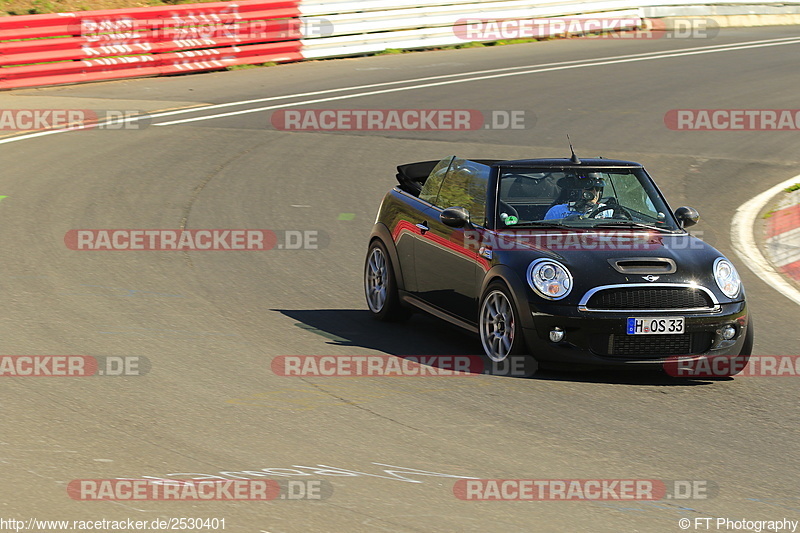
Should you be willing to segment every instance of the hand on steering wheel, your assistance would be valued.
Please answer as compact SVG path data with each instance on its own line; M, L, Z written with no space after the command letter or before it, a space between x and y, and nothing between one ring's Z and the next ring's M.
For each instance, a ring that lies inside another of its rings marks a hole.
M615 202L614 203L604 204L600 204L584 216L587 218L600 218L596 215L606 211L612 211L612 218L621 218L629 220L633 220L631 213L626 209ZM617 216L618 212L621 216Z

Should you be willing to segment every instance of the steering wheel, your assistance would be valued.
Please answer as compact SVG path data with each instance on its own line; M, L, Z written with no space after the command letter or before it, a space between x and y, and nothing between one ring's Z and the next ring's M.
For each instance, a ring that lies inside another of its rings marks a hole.
M505 220L499 216L502 212L510 217L514 216L517 220L519 217L519 213L514 207L502 200L498 200L498 217L501 221ZM507 226L508 224L503 223Z
M584 216L587 218L598 218L597 215L603 212L611 210L612 212L612 218L617 218L617 214L622 215L618 218L621 218L629 220L633 220L631 213L625 208L618 204L613 197L607 200L608 203L600 204Z

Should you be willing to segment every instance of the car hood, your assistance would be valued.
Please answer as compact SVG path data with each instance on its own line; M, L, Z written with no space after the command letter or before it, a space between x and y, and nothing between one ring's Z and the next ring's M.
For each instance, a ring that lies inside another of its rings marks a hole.
M613 231L516 232L511 238L498 238L492 250L500 254L502 263L514 265L514 269L524 276L530 263L537 258L548 257L560 262L569 269L573 277L574 288L564 304L593 288L604 285L644 283L696 284L712 290L720 302L731 301L720 292L713 277L713 266L716 259L724 256L712 246L697 238L685 233L671 234L633 230Z

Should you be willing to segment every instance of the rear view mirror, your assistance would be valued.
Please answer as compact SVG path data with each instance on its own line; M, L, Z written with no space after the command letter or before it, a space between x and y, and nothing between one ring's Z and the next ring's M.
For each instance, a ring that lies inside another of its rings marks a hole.
M691 207L684 206L678 208L675 212L675 216L678 221L682 227L686 228L695 225L698 221L700 216L697 210Z
M446 225L450 227L457 228L463 227L469 223L469 213L464 207L451 207L443 211L440 216L440 220Z

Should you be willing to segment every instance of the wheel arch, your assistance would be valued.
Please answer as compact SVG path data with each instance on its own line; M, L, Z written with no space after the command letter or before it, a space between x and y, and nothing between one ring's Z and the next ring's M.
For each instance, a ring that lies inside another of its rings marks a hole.
M405 290L405 286L403 273L400 267L400 263L395 244L390 231L385 224L378 222L373 227L368 243L368 249L376 239L383 244L387 251L391 262L396 284L398 290Z
M488 288L491 284L498 281L504 284L508 289L521 323L524 328L532 329L534 326L533 318L530 312L530 308L527 297L529 289L526 282L521 279L514 270L505 265L496 265L487 272L482 282L479 299L482 299Z

